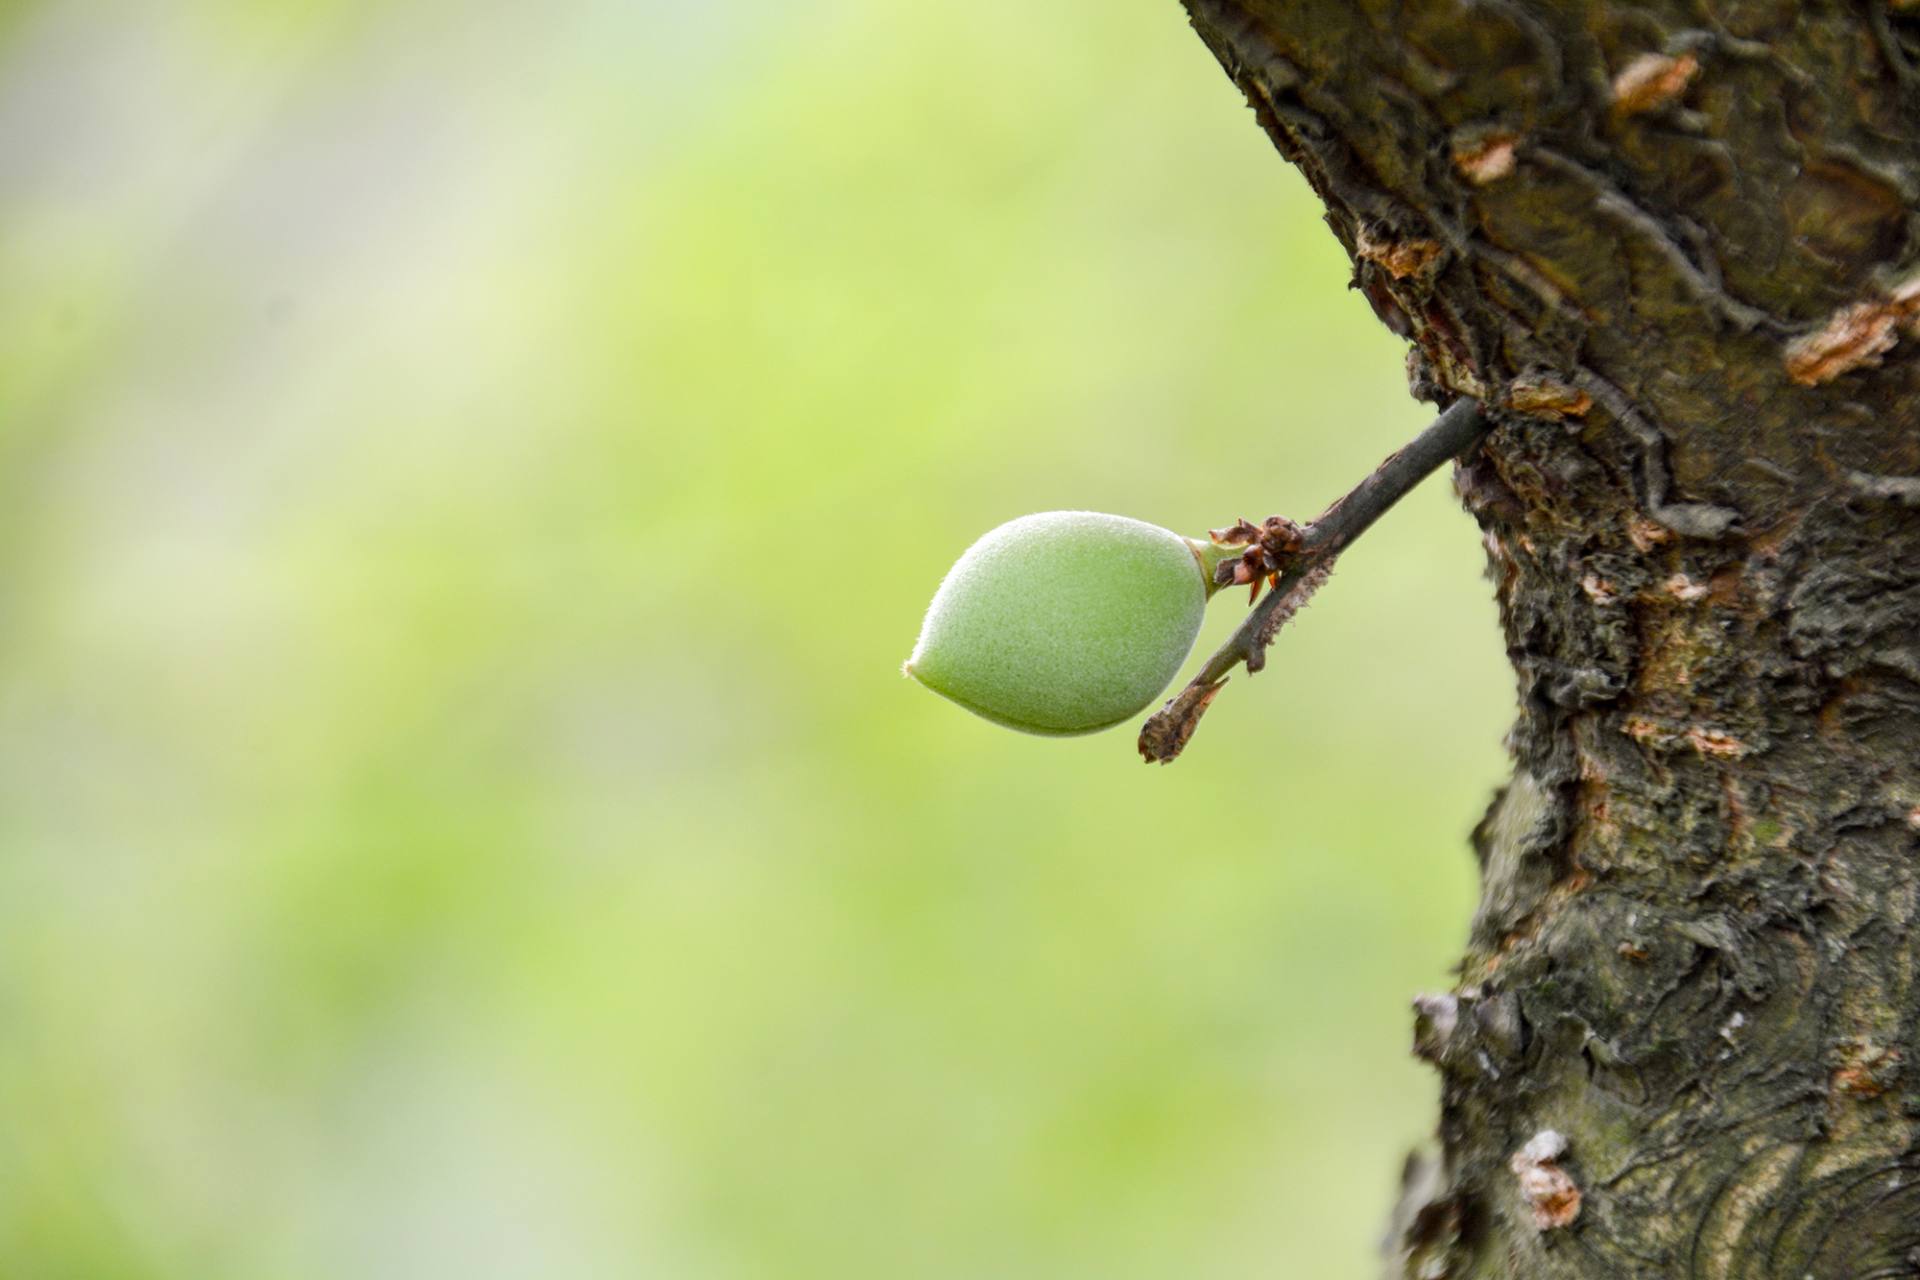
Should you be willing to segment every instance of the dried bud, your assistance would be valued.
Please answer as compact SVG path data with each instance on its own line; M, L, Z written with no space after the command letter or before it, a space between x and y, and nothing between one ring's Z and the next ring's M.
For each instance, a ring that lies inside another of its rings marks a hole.
M1258 526L1243 517L1227 528L1211 530L1210 537L1218 555L1220 548L1247 547L1236 559L1221 559L1214 570L1212 580L1216 586L1251 585L1249 603L1256 599L1263 584L1277 583L1277 575L1300 549L1302 533L1301 527L1285 517L1271 516Z

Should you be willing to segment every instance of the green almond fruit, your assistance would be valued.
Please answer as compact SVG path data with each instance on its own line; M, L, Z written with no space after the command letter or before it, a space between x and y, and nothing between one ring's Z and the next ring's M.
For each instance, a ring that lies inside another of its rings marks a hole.
M925 686L984 718L1020 731L1059 736L1092 733L1127 720L1148 706L1171 682L1199 635L1213 567L1224 551L1133 518L1068 510L1029 515L999 526L970 547L948 573L936 593L905 671Z

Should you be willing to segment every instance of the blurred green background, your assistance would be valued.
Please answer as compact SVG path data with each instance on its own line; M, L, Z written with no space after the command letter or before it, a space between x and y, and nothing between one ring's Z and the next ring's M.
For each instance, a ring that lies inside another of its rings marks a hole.
M1411 995L1446 983L1474 898L1466 834L1501 775L1511 696L1474 528L1436 478L1356 548L1256 681L1238 677L1178 766L1144 770L1126 730L1069 742L1020 738L962 714L898 675L938 578L977 533L1027 510L1093 507L1196 532L1239 515L1313 514L1426 420L1301 179L1281 163L1172 0L675 4L8 0L0 26L0 1273L13 1278L1028 1277L1368 1277L1404 1152L1432 1128L1434 1079L1408 1057ZM1222 596L1201 644L1211 649L1239 609Z

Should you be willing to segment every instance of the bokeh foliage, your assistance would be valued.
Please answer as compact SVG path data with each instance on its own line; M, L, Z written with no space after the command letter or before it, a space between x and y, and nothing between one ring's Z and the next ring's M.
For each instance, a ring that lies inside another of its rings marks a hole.
M0 1274L36 1277L956 1277L1366 1276L1403 1151L1432 1124L1432 1081L1407 1056L1409 996L1444 981L1473 900L1466 834L1498 777L1510 698L1474 529L1436 480L1358 547L1257 680L1236 678L1177 767L1145 771L1125 731L1060 743L993 730L898 678L921 609L946 565L981 530L1028 509L1111 509L1188 531L1277 510L1310 515L1425 420L1301 181L1279 161L1170 0L974 5L354 2L10 0L0 18L0 998ZM1232 625L1223 597L1202 645Z

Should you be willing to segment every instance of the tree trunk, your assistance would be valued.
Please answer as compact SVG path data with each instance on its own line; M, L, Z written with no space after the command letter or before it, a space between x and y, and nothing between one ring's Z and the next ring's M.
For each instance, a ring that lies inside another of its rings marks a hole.
M1422 398L1479 397L1501 424L1456 472L1461 494L1482 525L1520 694L1513 775L1476 833L1484 889L1454 993L1420 1000L1415 1043L1444 1076L1438 1155L1410 1162L1387 1274L1420 1277L1920 1277L1920 505L1920 181L1920 0L1185 0L1194 22L1285 157L1306 172L1381 319L1414 341L1409 370Z

